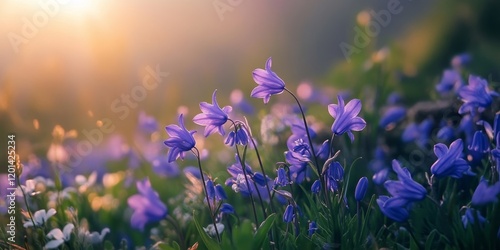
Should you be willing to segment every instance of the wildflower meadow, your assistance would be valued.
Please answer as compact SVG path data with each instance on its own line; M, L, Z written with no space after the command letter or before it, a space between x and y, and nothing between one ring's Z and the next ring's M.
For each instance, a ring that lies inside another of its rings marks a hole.
M235 88L203 82L210 91L191 89L176 111L164 117L153 115L135 98L141 90L149 99L162 94L149 84L141 84L125 94L132 99L119 99L113 106L131 120L122 120L133 127L125 134L114 129L123 121L99 119L96 126L82 131L56 124L43 142L32 140L34 151L28 155L17 152L28 145L17 142L23 132L9 131L5 145L8 156L4 173L0 174L0 249L153 249L157 250L208 249L500 249L500 87L497 74L488 74L486 69L498 70L498 61L487 64L482 49L461 51L443 60L444 67L415 71L402 70L406 59L395 46L387 45L380 49L357 48L343 64L334 65L334 70L317 81L303 81L286 77L285 58L271 55L259 56L260 63L251 65ZM157 69L148 80L175 77L175 72L161 73ZM170 101L159 96L158 109L163 110L162 102ZM230 19L219 8L216 15ZM359 19L356 27L367 27ZM33 126L45 126L37 120ZM245 3L230 8L244 8Z

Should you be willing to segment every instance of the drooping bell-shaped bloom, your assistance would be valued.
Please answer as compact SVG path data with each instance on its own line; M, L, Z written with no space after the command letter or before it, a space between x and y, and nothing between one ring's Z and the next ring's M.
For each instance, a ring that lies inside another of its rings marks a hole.
M332 132L336 135L341 135L347 133L351 141L354 141L354 136L352 131L359 131L363 130L366 126L365 120L357 116L361 110L362 105L360 99L353 99L346 104L348 105L344 105L344 100L339 94L338 99L338 104L332 104L328 105L328 112L335 120L331 128Z
M475 175L472 173L468 164L461 156L463 148L463 143L461 139L458 139L451 143L449 149L445 144L439 143L434 146L434 153L438 158L431 167L431 173L438 178L441 178L449 176L453 178L462 178L463 175Z
M231 146L231 147L235 145L235 144L243 146L248 144L250 138L249 137L248 133L244 127L239 127L236 131L236 132L233 131L229 132L224 143L227 145Z
M406 221L409 217L409 213L407 201L405 199L397 198L393 197L391 198L387 196L380 196L377 200L377 204L378 204L380 208L382 213L387 217L393 220L398 222L402 222Z
M422 185L417 182L413 180L411 175L407 168L402 168L397 160L392 160L392 166L398 177L398 181L389 180L384 183L384 186L387 190L393 197L400 198L407 201L407 203L414 201L418 201L424 199L427 193L426 189Z
M277 171L277 176L274 182L275 184L275 186L279 186L282 187L287 186L289 183L288 179L287 174L284 168L279 168Z
M464 114L469 112L473 113L476 108L480 112L484 111L484 109L490 106L492 102L494 97L498 96L498 93L489 89L488 84L486 80L478 76L470 75L468 81L468 85L461 87L458 93L460 98L464 103L459 110L459 114Z
M487 136L481 131L476 131L474 134L473 139L470 145L468 145L468 150L472 157L471 161L476 162L480 162L486 155L490 150L490 142Z
M459 74L461 73L456 70L449 69L444 71L440 82L436 85L436 89L439 94L444 95L449 93L453 91L455 92L460 89L463 85L464 84L461 75Z
M344 169L341 164L337 161L336 161L329 164L328 168L325 173L326 183L326 188L332 192L336 192L339 188L339 184L343 181L344 173Z
M399 106L393 106L385 110L379 122L379 127L386 129L390 128L391 127L406 117L406 108Z
M202 113L198 114L193 118L193 122L197 124L205 127L204 136L206 137L218 131L221 135L225 136L225 132L223 126L227 121L229 117L228 116L232 109L231 105L220 108L218 103L216 97L217 90L214 90L212 97L212 104L205 102L201 102L199 105Z
M359 201L363 200L363 199L366 194L368 185L368 181L367 177L364 177L360 178L355 189L355 200L359 202Z
M311 187L311 192L314 194L318 194L320 192L321 188L321 182L320 180L316 180L316 182L315 180Z
M317 230L318 229L317 224L315 221L311 221L309 224L308 231L308 236L311 237Z
M486 179L482 178L481 179L481 180L473 194L471 203L476 206L480 206L485 205L490 203L494 203L498 202L498 197L500 193L500 182L497 181L496 183L490 186L489 187L489 183Z
M486 218L481 215L480 211L476 210L472 208L467 208L465 214L461 217L464 228L468 228L466 227L470 224L474 224L476 223L476 219L478 220L480 225L482 225L487 221Z
M267 59L265 69L255 69L253 72L253 77L254 81L259 85L253 89L251 93L251 97L258 98L263 98L264 103L268 103L271 95L281 94L285 88L285 82L274 72L273 72L271 68L272 64L272 59L271 57Z
M292 221L295 216L295 212L294 205L293 207L290 203L286 208L284 213L283 216L283 220L285 223L289 223L292 222Z
M152 187L149 179L145 179L136 183L139 194L136 194L128 198L127 203L134 211L131 217L131 226L136 229L143 231L146 224L152 222L156 222L162 219L166 216L168 211L166 206L160 199L158 194Z
M169 162L173 162L178 158L184 159L184 152L191 150L195 146L196 142L193 135L197 131L188 131L184 124L183 114L180 114L178 120L179 125L174 125L174 124L166 126L166 130L170 138L164 141L164 144L170 148L167 157Z

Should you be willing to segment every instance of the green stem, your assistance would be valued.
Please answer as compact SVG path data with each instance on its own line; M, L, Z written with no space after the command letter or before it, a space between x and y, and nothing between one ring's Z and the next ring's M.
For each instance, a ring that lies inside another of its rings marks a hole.
M192 148L193 152L195 155L197 159L200 173L201 176L204 189L208 207L209 209L209 214L213 222L214 227L216 232L218 242L220 243L221 240L220 237L216 223L215 217L213 213L212 214L212 210L210 202L208 195L207 189L203 172L201 165L201 162L199 150L195 147Z

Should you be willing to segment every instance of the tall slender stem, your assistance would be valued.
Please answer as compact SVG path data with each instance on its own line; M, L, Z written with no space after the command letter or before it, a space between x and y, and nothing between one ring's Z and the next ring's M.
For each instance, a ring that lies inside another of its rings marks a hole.
M199 150L195 147L193 147L193 152L197 158L200 174L201 176L204 189L205 195L207 202L210 216L213 222L214 227L216 232L218 242L220 242L220 237L216 223L215 216L212 210L210 202L208 195L207 189L203 172L201 165L201 162Z
M247 187L252 206L254 217L256 225L257 226L259 225L256 211L255 204L252 193L251 192L251 187L249 183L247 174L246 169L246 165L242 160L239 151L238 147L235 143L235 147L238 159L242 168L243 173Z

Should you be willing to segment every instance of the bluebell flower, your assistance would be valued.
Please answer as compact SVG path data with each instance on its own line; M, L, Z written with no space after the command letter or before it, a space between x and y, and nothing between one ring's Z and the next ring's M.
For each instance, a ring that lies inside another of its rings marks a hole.
M156 222L162 219L166 216L168 211L166 205L162 203L157 192L152 189L149 179L145 179L136 183L139 194L134 195L128 198L127 203L134 211L131 217L131 226L136 229L143 231L146 224L152 222Z
M414 142L421 148L425 148L426 144L428 141L430 137L434 124L433 120L429 118L424 120L419 124L411 123L407 126L403 132L402 137L403 142Z
M286 223L291 223L295 216L295 212L294 205L293 207L290 203L286 208L283 215L283 221Z
M341 164L337 161L336 161L329 164L328 168L325 173L326 183L326 187L332 192L333 192L337 191L339 187L339 183L343 181L344 174L344 170Z
M355 191L355 200L359 202L359 201L363 200L363 199L366 194L368 185L368 181L367 177L363 177L361 178L360 178L356 186Z
M152 133L158 131L158 124L155 118L151 116L148 116L145 112L141 111L139 114L138 121L138 125L140 130L146 133Z
M151 162L152 168L155 173L161 176L168 177L174 177L179 175L180 171L178 165L174 162L168 162L168 159L162 155L157 155Z
M247 145L249 141L249 137L247 132L246 129L241 126L236 130L236 132L233 131L229 132L227 138L226 136L225 144L231 146L231 147L235 145L235 144L245 146L243 145Z
M451 143L449 149L445 144L439 143L434 146L434 153L438 158L435 163L431 167L431 173L438 178L441 178L449 176L453 178L462 178L463 174L470 175L475 175L471 172L470 167L466 161L461 157L463 148L463 143L461 139L458 139Z
M460 74L461 73L456 70L445 70L443 74L442 78L438 85L436 85L436 91L442 95L450 93L452 91L458 91L463 85L464 84L462 78Z
M470 154L472 157L471 161L476 162L480 162L486 155L490 150L490 142L486 135L481 131L476 131L473 138L472 143L468 145L468 149Z
M385 168L378 171L378 172L374 174L372 178L373 182L377 185L380 185L384 183L387 179L388 173L389 175L389 169L387 168Z
M360 99L354 99L348 102L347 105L344 105L344 100L339 94L338 99L338 104L332 104L328 105L328 112L335 120L331 128L332 132L336 135L341 135L347 132L348 135L351 141L354 141L354 136L352 131L359 131L363 130L366 126L366 122L362 118L357 116L361 110L362 105Z
M277 186L283 187L289 184L289 183L288 179L287 174L284 168L279 168L277 171L277 176L274 182L276 187Z
M215 199L215 187L213 181L209 179L209 180L206 181L206 183L207 197L211 200Z
M387 99L387 104L390 105L397 105L401 104L403 99L401 95L399 93L395 92L391 92Z
M318 229L317 224L315 221L312 221L309 223L308 232L309 237L311 237L317 230Z
M464 114L470 112L473 114L476 107L480 113L486 108L490 106L493 100L493 97L499 95L495 91L491 91L488 87L488 84L486 80L477 76L470 75L468 85L461 87L458 93L460 98L464 103L459 110L459 114Z
M378 204L380 208L382 213L387 217L397 222L402 222L406 221L409 217L408 202L404 199L385 196L380 196L377 200L377 204Z
M218 183L215 187L215 194L216 200L227 200L227 195L225 191L221 185L219 184Z
M264 103L268 103L271 95L280 94L284 91L285 87L285 82L274 72L273 72L271 68L272 64L272 59L273 58L269 57L266 62L265 69L257 69L253 71L253 77L254 81L259 85L253 89L251 93L251 97L258 98L263 98Z
M311 188L311 192L314 194L318 194L320 192L321 188L321 182L320 180L316 180L312 185Z
M184 152L189 151L195 146L196 142L193 135L197 131L188 131L184 125L183 114L180 114L178 120L179 125L170 125L165 128L170 137L163 142L166 146L170 147L167 157L169 162L173 162L178 158L184 159Z
M446 125L439 129L439 130L436 135L439 140L447 142L451 142L452 140L456 138L455 133L455 131L453 127L449 125Z
M206 137L218 131L221 135L225 136L225 132L223 126L228 120L228 115L231 111L233 107L227 106L220 108L216 99L216 94L217 90L214 90L212 97L212 104L205 102L201 102L199 105L202 113L198 114L193 118L193 122L197 124L205 127L204 136Z
M454 56L451 61L451 65L455 68L460 68L465 66L469 64L472 60L472 58L470 54L468 53L463 53Z
M302 183L305 179L307 175L308 167L308 162L310 162L308 155L302 155L299 153L290 151L286 151L285 154L285 158L286 162L290 164L289 168L290 176L290 181L292 181L296 183Z
M496 183L490 186L488 181L482 177L481 180L473 194L471 203L476 206L480 206L485 205L490 203L494 203L498 202L498 196L500 193L500 182L497 181Z
M491 154L493 158L494 160L495 158L496 164L497 173L500 173L500 132L496 137L496 148L491 151Z
M234 214L235 211L234 210L233 206L227 203L223 203L221 206L219 211L222 213L229 214Z
M468 228L466 227L470 224L475 224L477 219L480 225L482 225L487 221L485 217L483 217L479 211L472 208L467 208L465 214L461 217L464 228Z
M387 190L393 197L400 198L408 202L423 200L427 193L426 189L422 185L417 182L413 180L411 175L407 168L402 168L397 160L393 160L392 163L393 170L397 173L398 181L389 180L384 183L384 186Z
M392 127L397 123L402 120L406 117L406 108L399 106L393 106L385 110L382 116L379 121L379 126L382 128L386 129L390 127Z

